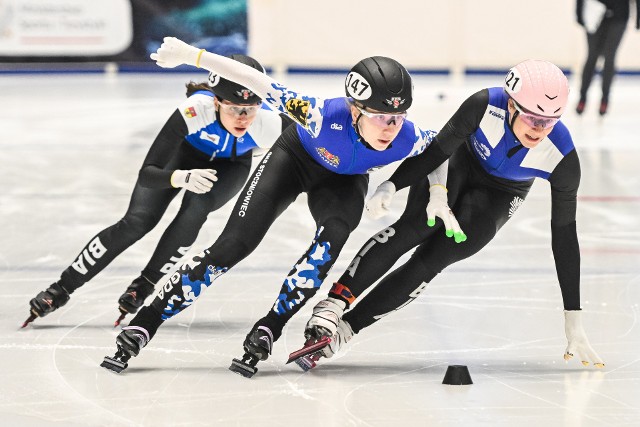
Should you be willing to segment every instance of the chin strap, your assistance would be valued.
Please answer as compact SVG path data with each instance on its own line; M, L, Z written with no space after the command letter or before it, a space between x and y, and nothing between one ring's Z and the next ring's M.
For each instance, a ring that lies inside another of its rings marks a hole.
M369 143L364 139L359 130L359 128L358 124L363 114L361 113L360 112L356 120L352 125L358 137L360 142L367 148L369 149L373 149Z
M514 136L518 145L517 145L513 147L508 151L507 156L509 158L513 157L520 149L524 148L524 147L517 137L514 131L513 126L514 123L519 113L516 109L515 112L511 118L511 119L507 121L509 129L510 129ZM507 114L511 114L508 112L507 110Z
M229 135L233 137L233 140L232 151L230 159L232 162L236 161L237 155L237 137L233 136L226 128L222 122L220 116L219 109L216 109L215 112L216 120L219 124L222 129L222 130L226 131ZM211 160L215 157L215 153L214 151L214 155L211 159ZM222 100L222 97L218 99Z
M358 124L360 119L363 116L361 112L353 125L354 130L359 138L359 140L366 148L372 150L376 150L364 139L359 130ZM387 149L391 148L392 144L391 143Z

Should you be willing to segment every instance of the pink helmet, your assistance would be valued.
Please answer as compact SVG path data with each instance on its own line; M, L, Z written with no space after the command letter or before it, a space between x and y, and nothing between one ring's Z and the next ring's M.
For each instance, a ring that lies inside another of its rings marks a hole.
M504 89L510 97L527 110L532 113L548 117L559 117L564 111L568 101L569 87L568 80L560 69L555 65L549 62L540 60L527 60L510 69L505 78Z

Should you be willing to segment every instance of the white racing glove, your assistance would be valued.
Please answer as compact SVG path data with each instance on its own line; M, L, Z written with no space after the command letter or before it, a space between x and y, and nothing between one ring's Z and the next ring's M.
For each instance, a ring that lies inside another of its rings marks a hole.
M175 170L171 176L170 181L171 185L175 188L184 188L189 191L199 194L203 194L209 192L213 186L213 183L218 180L215 169L193 169L191 170Z
M305 336L317 338L324 336L332 337L336 333L339 322L344 312L346 305L344 301L332 297L328 297L317 304L313 309L313 313L306 325L305 330Z
M179 65L185 64L199 67L199 61L204 49L199 49L188 44L174 37L165 37L162 44L156 53L152 53L150 56L158 65L164 68L173 68Z
M340 318L338 325L336 333L332 337L331 342L320 351L323 356L327 358L330 358L336 354L345 344L351 340L354 334L352 329L348 323L341 319Z
M448 204L447 191L446 187L440 184L436 184L429 187L430 197L426 210L428 219L427 225L432 228L435 224L435 218L438 217L443 220L447 237L453 237L456 243L464 242L467 238L463 231L461 229L458 222Z
M389 181L384 181L378 186L373 195L367 202L365 206L365 209L369 217L373 219L378 219L388 214L390 210L390 205L393 197L396 191L395 185Z
M580 358L583 365L588 366L591 361L597 369L605 366L603 361L596 353L591 346L587 338L582 325L580 309L579 310L564 311L565 321L565 333L568 341L568 345L565 352L564 357L565 361L569 361L577 353Z

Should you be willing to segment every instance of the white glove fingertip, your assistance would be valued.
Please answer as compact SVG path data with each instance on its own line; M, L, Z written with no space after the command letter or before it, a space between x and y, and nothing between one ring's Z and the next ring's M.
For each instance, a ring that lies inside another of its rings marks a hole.
M201 178L201 180L199 180L197 184L200 188L206 192L210 190L213 186L213 183L205 178Z

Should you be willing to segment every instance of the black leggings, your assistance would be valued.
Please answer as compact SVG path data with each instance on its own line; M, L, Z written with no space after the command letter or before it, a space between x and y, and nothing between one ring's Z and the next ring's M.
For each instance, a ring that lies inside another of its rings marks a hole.
M448 177L449 201L460 225L468 237L467 242L456 244L452 238L446 237L442 221L438 220L433 228L427 226L426 206L429 200L428 179L411 187L405 212L397 222L383 230L365 243L347 270L338 281L356 297L360 295L391 268L400 257L417 246L410 259L388 275L343 317L356 333L373 323L383 316L401 308L416 298L433 278L449 265L473 255L489 243L524 200L529 188L510 191L490 185L488 175L480 170L464 145L450 159Z
M290 127L282 135L256 168L241 193L222 233L212 246L193 260L185 264L169 280L154 299L151 306L165 320L177 314L193 303L210 284L212 280L227 271L254 251L278 216L303 192L307 192L309 209L316 223L316 229L310 245L302 255L287 276L273 305L266 316L258 322L272 330L274 339L278 339L285 324L317 291L334 263L352 231L356 228L360 221L368 185L368 175L342 175L334 173L317 164L307 153L302 146L295 127ZM142 324L138 325L138 318L134 318L130 323L147 328L152 336L155 331Z
M209 213L218 209L238 193L249 173L251 164L251 156L244 156L233 162L227 159L219 159L211 161L203 155L199 158L175 158L166 169L183 169L206 168L216 169L218 180L211 191L201 195L190 192L185 192L179 212L164 232L149 262L142 272L145 277L155 283L179 260L194 242ZM159 222L173 198L179 193L179 189L155 189L143 187L136 182L127 211L122 219L94 236L85 246L72 264L62 272L60 284L71 293L90 280L107 266L124 251L152 230Z
M597 61L599 57L603 57L604 61L602 73L602 102L608 102L612 81L615 74L615 59L617 51L626 28L626 21L615 20L605 17L595 33L587 33L588 55L582 71L582 82L580 90L580 96L581 100L586 100L586 96L594 74Z

